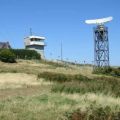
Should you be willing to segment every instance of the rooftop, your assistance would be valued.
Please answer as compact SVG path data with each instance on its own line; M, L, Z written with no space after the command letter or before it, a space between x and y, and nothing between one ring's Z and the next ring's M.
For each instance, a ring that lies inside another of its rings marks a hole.
M9 43L10 42L0 42L0 49L7 48L5 49L10 49L11 47Z
M28 38L30 39L34 38L38 39L45 40L45 37L35 36L29 36L24 39Z

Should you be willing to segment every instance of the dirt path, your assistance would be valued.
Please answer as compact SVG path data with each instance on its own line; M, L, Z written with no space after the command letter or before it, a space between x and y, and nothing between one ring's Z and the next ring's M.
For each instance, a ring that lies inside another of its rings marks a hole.
M49 86L52 86L48 83L41 80L42 81L38 80L40 81L37 80L37 76L32 74L18 73L0 73L0 99L5 99L9 97L20 96L30 96L35 94L44 93L49 91L51 87Z

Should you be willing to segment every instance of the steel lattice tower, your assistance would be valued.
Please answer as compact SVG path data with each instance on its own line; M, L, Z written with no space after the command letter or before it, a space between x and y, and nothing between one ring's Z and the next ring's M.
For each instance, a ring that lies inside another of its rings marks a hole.
M103 25L98 25L98 26L94 28L94 61L95 67L100 67L109 66L109 48L108 33L108 28Z
M86 20L85 23L88 24L94 24L98 26L94 28L94 63L95 67L108 67L109 65L109 48L108 33L108 29L104 24L113 20L113 17L109 17L105 18L97 19L90 20Z

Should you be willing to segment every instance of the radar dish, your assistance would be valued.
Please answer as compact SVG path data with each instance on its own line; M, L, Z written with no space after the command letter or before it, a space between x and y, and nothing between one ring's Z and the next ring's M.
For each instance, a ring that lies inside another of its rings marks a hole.
M113 19L113 17L108 17L106 18L97 19L91 20L86 20L85 23L88 24L100 24L100 25L105 23L108 22L112 21Z

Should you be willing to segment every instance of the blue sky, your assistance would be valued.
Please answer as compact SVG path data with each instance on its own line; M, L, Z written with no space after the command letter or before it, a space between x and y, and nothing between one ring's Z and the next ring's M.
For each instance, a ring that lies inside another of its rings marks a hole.
M29 29L32 28L34 35L38 35L46 37L46 41L47 45L45 51L46 58L53 59L57 59L60 55L60 45L62 40L63 46L63 58L72 61L78 61L82 63L84 60L88 63L92 62L94 58L94 49L93 42L94 44L93 35L93 29L94 25L87 25L83 22L87 19L101 18L104 17L113 16L115 20L105 25L109 27L109 33L110 55L110 65L120 65L120 53L119 55L120 47L120 10L120 0L0 0L0 41L9 41L13 48L24 48L24 37L29 36Z

